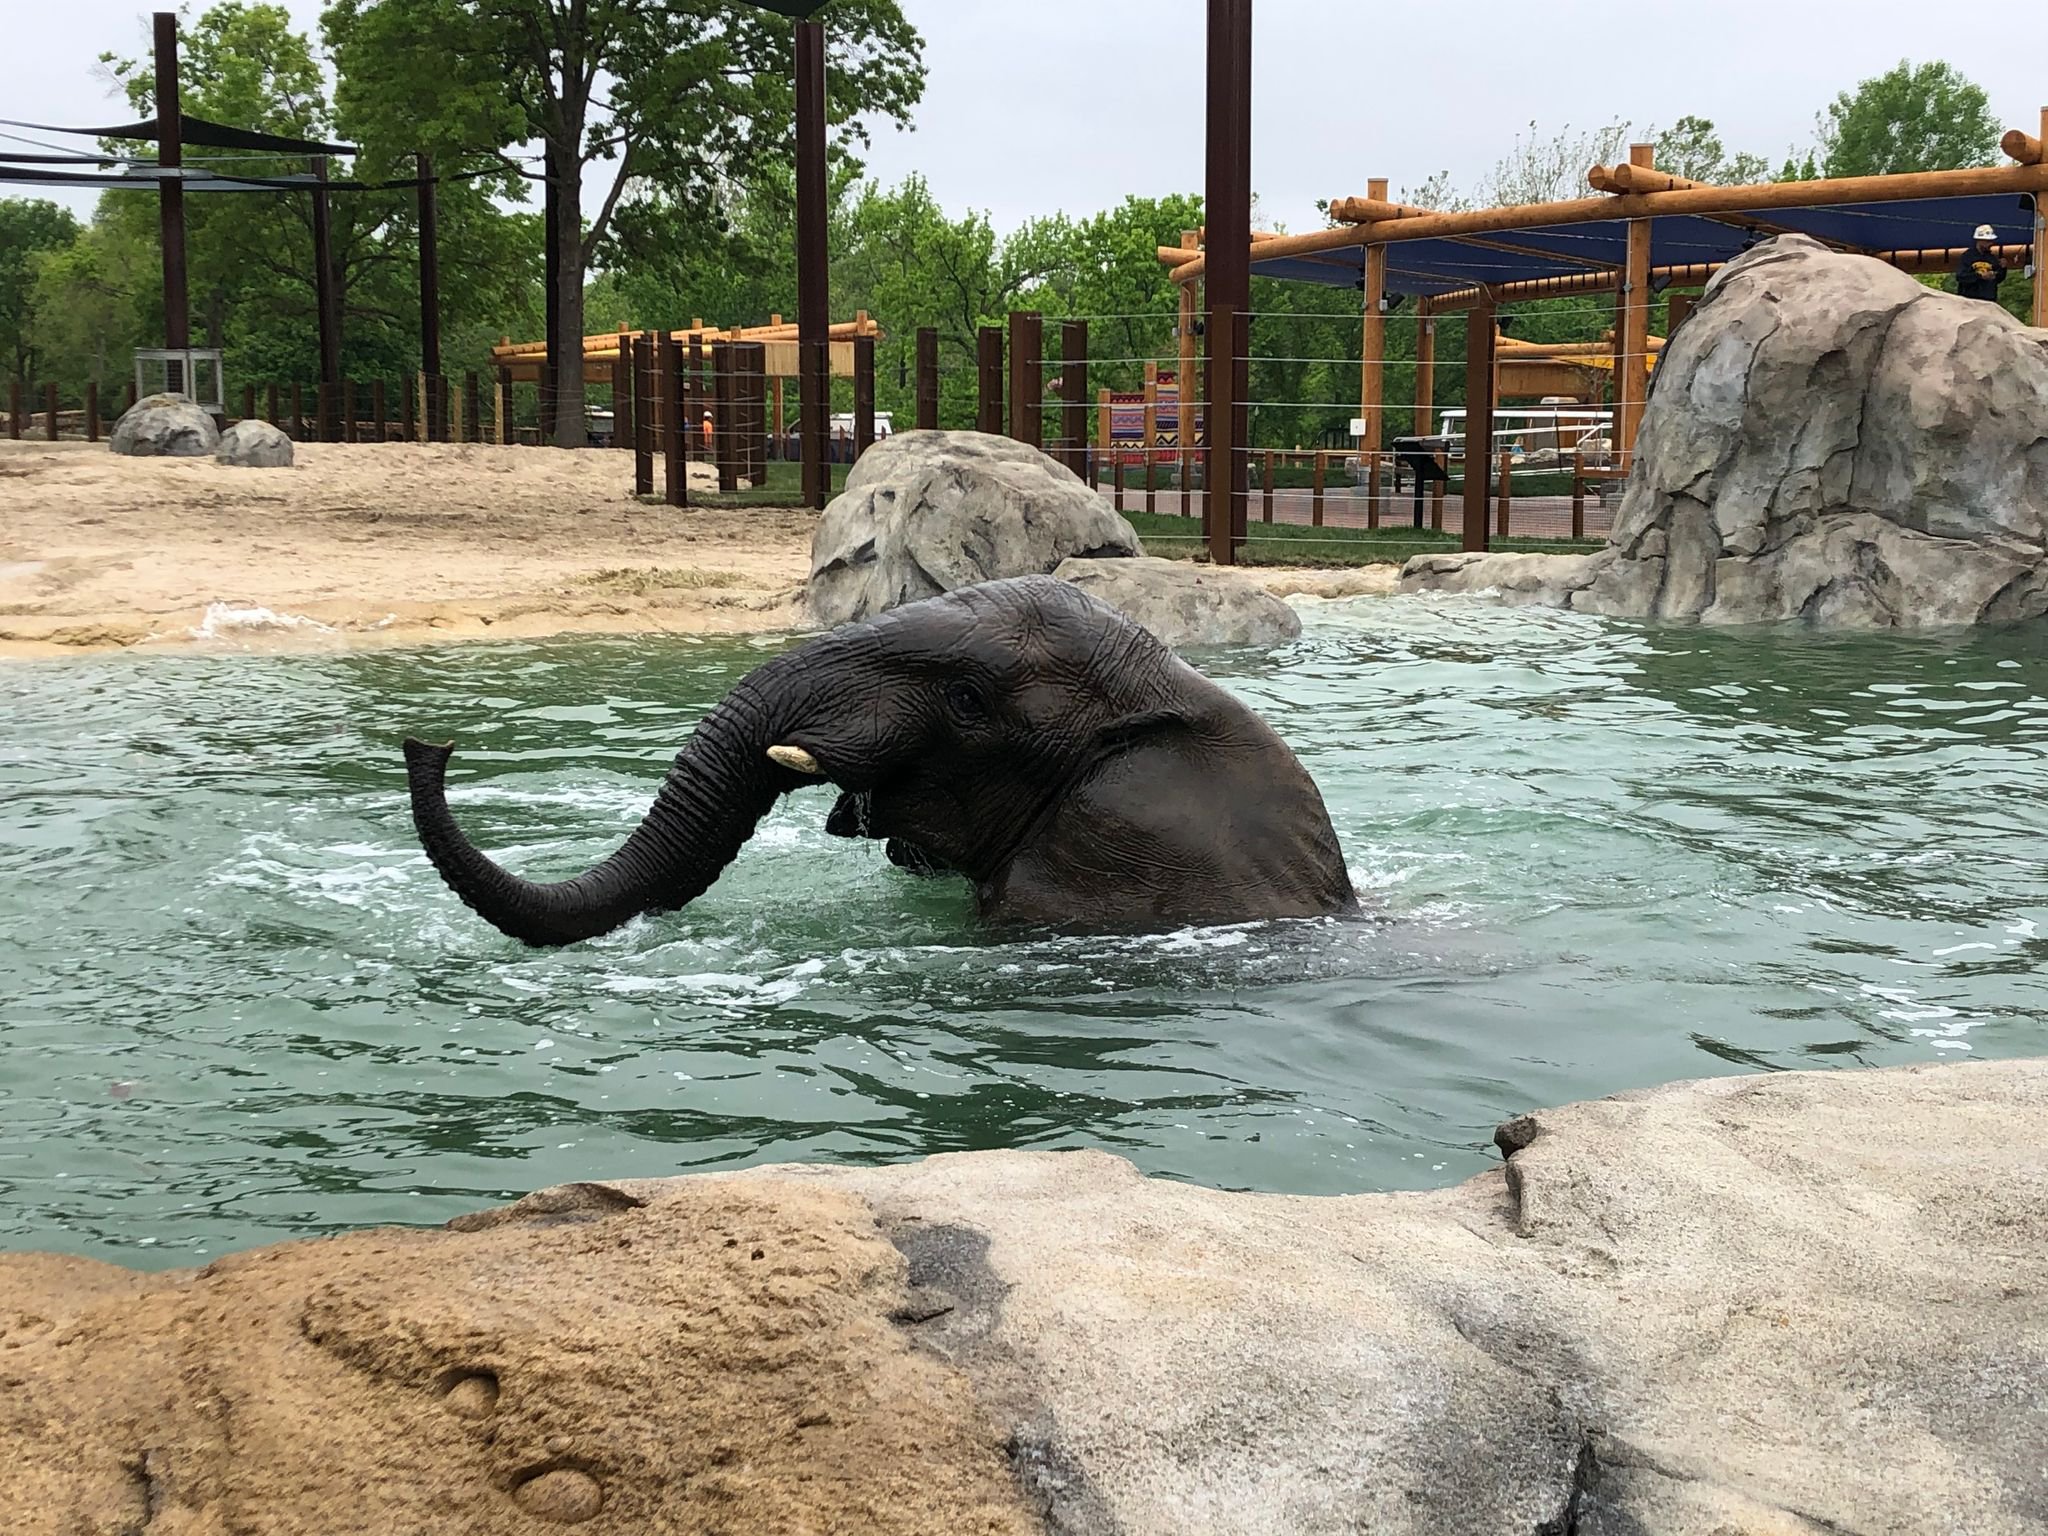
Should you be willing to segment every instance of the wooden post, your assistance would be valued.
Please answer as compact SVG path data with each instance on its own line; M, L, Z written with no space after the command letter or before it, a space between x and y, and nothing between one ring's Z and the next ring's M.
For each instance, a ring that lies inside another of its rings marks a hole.
M856 335L853 342L854 366L854 457L856 462L875 442L876 421L875 337L870 335Z
M826 148L826 49L822 22L798 21L795 26L797 277L799 316L800 407L802 416L805 502L819 511L827 505L831 479L826 459L830 392L829 326L828 211Z
M338 381L333 382L322 380L316 384L316 438L323 443L339 441Z
M1194 283L1177 284L1177 327L1178 357L1176 418L1179 455L1180 512L1183 517L1191 516L1198 414L1199 410L1198 353L1196 336L1197 298ZM1180 242L1182 250L1199 247L1199 230L1183 229Z
M1383 470L1380 453L1375 450L1366 455L1367 461L1368 489L1367 526L1369 530L1377 530L1380 525L1381 514Z
M1125 510L1125 464L1121 451L1116 451L1113 456L1113 503L1115 510L1120 513Z
M660 398L662 405L665 493L668 506L687 507L687 462L685 414L682 401L683 381L683 347L670 332L659 337ZM805 427L808 453L810 427ZM806 489L809 485L809 466L807 460Z
M1667 341L1673 335L1689 316L1697 301L1693 294L1674 291L1667 294L1665 333Z
M58 386L54 383L47 383L44 387L44 423L46 440L53 442L58 440Z
M380 444L388 443L389 435L387 383L381 376L372 382L372 413L375 435L374 440Z
M510 445L513 441L513 382L510 368L501 366L498 372L495 406L498 430L497 439L500 445Z
M1441 475L1433 483L1431 502L1431 530L1437 532L1443 532L1444 514L1448 480L1448 453L1439 451L1435 456Z
M401 376L399 383L401 401L400 414L400 439L408 444L417 440L416 413L416 399L413 380Z
M253 419L256 413L255 402L255 386L251 383L245 383L243 387L242 409L240 419L245 420Z
M1212 562L1231 565L1244 535L1249 464L1245 452L1247 418L1241 406L1249 376L1241 360L1249 343L1245 314L1249 305L1252 0L1208 0L1205 195L1207 241L1205 283L1207 388L1206 533Z
M354 380L347 378L340 380L340 393L343 440L352 444L358 441L359 435L355 409Z
M1359 451L1373 453L1376 469L1378 452L1383 446L1382 413L1384 398L1385 321L1384 301L1387 266L1387 248L1383 244L1366 246L1364 256L1362 345L1361 357L1360 414L1364 428ZM1375 201L1386 202L1389 183L1384 177L1368 180L1368 196Z
M1584 538L1585 488L1583 450L1575 448L1573 457L1571 504L1571 538L1578 539Z
M630 431L633 388L630 335L622 327L615 344L615 354L611 369L612 401L612 447L631 452L632 442Z
M303 389L300 383L294 382L291 392L292 410L292 418L291 435L296 442L306 441L303 407Z
M99 396L97 380L88 380L85 389L85 403L86 435L89 442L99 442L100 430Z
M2032 281L2031 324L2037 328L2048 328L2048 193L2036 192L2033 197L2034 208L2032 250L2033 276ZM2048 106L2043 106L2040 115L2040 143L2048 146Z
M159 202L165 343L168 349L182 350L190 347L185 218L182 181L175 173L159 181ZM154 69L154 101L158 127L157 164L169 172L182 168L182 120L178 58L178 17L173 11L158 11L153 16ZM192 381L184 379L181 363L171 363L167 368L167 388L176 393L192 389Z
M1503 538L1509 537L1510 521L1512 461L1511 451L1504 448L1498 451L1496 500L1497 510L1497 535Z
M1416 436L1428 436L1433 429L1434 407L1435 317L1423 307L1417 325L1414 417L1411 429Z
M938 367L939 333L935 327L921 327L916 334L915 426L919 430L937 430L939 425L939 374Z
M339 315L333 259L326 156L311 159L313 174L318 179L312 191L312 222L319 370L317 394L320 441L333 441L333 393L340 376Z
M1275 486L1275 452L1269 449L1264 452L1262 463L1262 521L1268 524L1273 522Z
M1312 513L1311 526L1319 528L1324 526L1327 453L1323 450L1317 450L1314 455L1313 474Z
M1086 320L1063 321L1061 332L1062 371L1061 375L1062 433L1068 448L1067 464L1076 475L1087 479L1089 459L1088 424L1089 334Z
M279 391L275 380L266 384L265 409L264 419L273 426L279 425Z
M416 155L419 258L419 297L423 371L432 379L442 373L442 361L438 267L438 199L433 160L430 154L419 151ZM430 424L429 437L436 439L446 436L445 421Z
M713 378L712 402L714 423L713 460L716 468L720 494L731 495L738 491L739 469L737 460L735 422L736 407L734 387L736 381L731 342L713 342L709 352Z
M653 353L655 344L653 333L647 332L634 336L631 346L635 378L633 395L632 444L634 455L634 494L639 497L652 495L655 439L654 425Z
M1003 429L1003 333L998 326L982 326L977 334L978 399L976 429L986 434L999 435Z
M687 425L692 455L702 461L715 463L716 399L710 346L700 333L692 332L688 358L692 388L692 405ZM707 416L713 419L713 434L707 438L704 429ZM694 324L701 327L701 319ZM829 410L829 382L827 398Z
M1490 546L1488 527L1488 469L1491 463L1495 367L1495 312L1489 299L1466 312L1466 426L1463 463L1464 474L1461 547L1467 551L1486 551Z
M1155 457L1157 437L1157 364L1148 362L1144 366L1142 429L1144 482L1143 487L1144 510L1148 516L1156 512L1154 479Z
M476 371L470 370L465 372L464 385L464 418L467 434L466 441L483 442L480 380ZM614 419L614 431L618 430L616 412Z
M1009 315L1009 352L1010 436L1035 448L1042 448L1042 396L1043 384L1042 317L1038 312L1016 311Z
M1618 375L1615 447L1624 470L1630 465L1645 402L1651 242L1651 220L1637 219L1629 221L1626 248L1626 262L1619 310L1620 332L1617 339L1622 367ZM1636 144L1630 148L1630 164L1647 169L1654 167L1654 145Z
M766 346L759 341L735 344L736 367L741 384L740 445L738 454L742 475L755 486L766 484Z

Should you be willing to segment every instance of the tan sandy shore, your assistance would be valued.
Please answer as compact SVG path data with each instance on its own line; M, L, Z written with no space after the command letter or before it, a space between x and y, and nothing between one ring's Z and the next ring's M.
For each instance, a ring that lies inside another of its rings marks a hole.
M99 444L0 442L0 655L37 656L119 647L325 647L576 632L744 632L789 627L807 566L814 515L782 509L675 510L631 498L631 455L472 445L301 445L291 470L236 470L207 460L123 459Z
M317 649L575 633L742 633L794 628L816 516L789 509L677 510L632 499L629 454L468 445L301 445L291 470L235 470L208 460L126 459L94 444L0 441L0 658L43 657L112 649ZM1392 567L1336 572L1268 571L1253 573L1273 590L1330 596L1389 589Z

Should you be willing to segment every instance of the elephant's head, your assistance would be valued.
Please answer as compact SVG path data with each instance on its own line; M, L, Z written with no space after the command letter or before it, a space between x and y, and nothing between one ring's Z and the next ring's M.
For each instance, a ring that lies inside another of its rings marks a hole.
M1351 898L1319 798L1285 747L1255 716L1118 613L1064 583L1037 576L964 588L824 635L753 671L706 717L676 759L652 809L621 849L581 876L556 884L532 884L501 869L466 840L447 808L442 781L451 748L405 742L415 823L430 859L462 900L507 934L535 946L569 943L611 930L640 912L680 908L710 887L781 793L828 781L843 792L828 825L836 834L890 839L895 862L924 870L954 870L974 881L985 915L1020 857L1059 830L1074 834L1074 803L1139 753L1160 752L1198 772L1277 752L1293 772L1247 787L1251 795L1307 796L1337 875L1322 870L1316 898L1280 904L1287 911L1333 910ZM1229 832L1209 822L1198 835L1228 840ZM1119 820L1114 798L1091 815ZM1286 854L1269 848L1255 863ZM1218 917L1267 915L1222 910Z

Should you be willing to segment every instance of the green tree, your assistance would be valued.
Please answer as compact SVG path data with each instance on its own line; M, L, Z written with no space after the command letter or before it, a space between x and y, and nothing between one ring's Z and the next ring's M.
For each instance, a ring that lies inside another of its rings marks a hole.
M1819 120L1819 161L1828 178L1968 167L1993 163L2000 135L1985 92L1950 65L1939 60L1916 65L1904 59L1893 69L1838 95Z
M620 209L643 197L660 200L699 231L715 229L724 209L769 166L787 163L794 111L792 33L788 20L723 0L331 0L323 21L340 69L339 99L346 119L377 140L456 152L509 152L537 139L544 149L544 173L564 209L555 252L560 329L565 338L583 335L585 276L605 251ZM831 43L826 86L842 152L865 143L865 120L874 115L903 122L923 91L922 42L894 0L837 0L823 13ZM582 442L584 396L580 371L570 367L559 380L555 441ZM602 163L609 181L593 220L580 217L586 176Z
M38 258L44 253L69 248L79 237L79 223L66 209L45 199L0 198L0 347L4 350L12 378L27 378L41 359L32 340L35 314L34 295Z
M1765 157L1744 151L1729 156L1711 120L1687 114L1655 137L1655 168L1693 180L1718 185L1749 185L1769 180L1771 170Z
M232 371L247 380L318 378L316 281L309 195L295 190L195 194L187 200L188 270L195 331L228 353ZM328 140L350 129L329 104L321 57L280 4L224 0L184 28L179 84L185 110L213 120L288 136ZM332 193L330 227L340 314L343 376L409 376L419 361L417 196L409 190ZM512 181L499 166L496 181L449 180L438 189L442 269L462 277L442 286L443 331L475 339L483 322L532 313L531 221L504 214L491 200ZM161 333L160 290L123 259L144 247L155 261L156 198L150 194L106 193L95 222L108 227L103 262L68 275L86 285L81 294L131 293L145 332ZM354 163L354 174L369 180L412 174L411 145L372 144ZM153 110L153 78L147 60L104 58L138 111ZM219 151L193 150L231 173L274 174L307 170L306 160L274 157L220 159ZM448 366L482 366L482 355L445 349Z

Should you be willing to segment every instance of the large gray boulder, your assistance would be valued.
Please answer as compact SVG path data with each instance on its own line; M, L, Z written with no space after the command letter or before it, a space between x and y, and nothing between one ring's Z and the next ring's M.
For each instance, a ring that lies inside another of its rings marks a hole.
M259 419L247 419L238 422L221 435L216 457L219 462L239 467L265 468L290 467L295 459L292 439L278 427Z
M1052 572L1069 557L1139 556L1143 550L1131 525L1069 470L1037 450L1007 438L980 433L911 431L892 435L868 450L850 472L843 491L826 510L815 533L806 602L813 619L828 626L871 617L893 607L984 581Z
M1404 569L1403 590L1488 590L1512 599L1627 617L1692 618L1715 624L1787 621L1848 628L1918 627L2032 619L2048 611L2048 340L1994 305L1948 296L1872 259L1836 253L1801 235L1764 242L1722 269L1660 358L1624 499L1608 549L1587 557L1422 556Z
M1141 557L1108 559L1078 558L1063 561L1052 574L1088 592L1174 648L1274 647L1299 637L1301 618L1283 600L1245 578L1184 561Z
M1100 1152L971 1152L887 1167L791 1167L554 1188L436 1230L376 1230L221 1257L198 1271L142 1276L84 1259L0 1254L0 1450L10 1534L141 1528L161 1508L181 1530L415 1530L474 1536L604 1516L600 1529L1182 1536L1416 1535L1748 1536L2048 1534L2048 1060L1717 1078L1532 1113L1499 1128L1503 1168L1442 1191L1318 1198L1227 1192L1154 1178Z
M187 396L175 393L162 393L141 398L118 419L108 442L112 452L130 456L206 457L215 453L220 443L220 434L212 418Z

